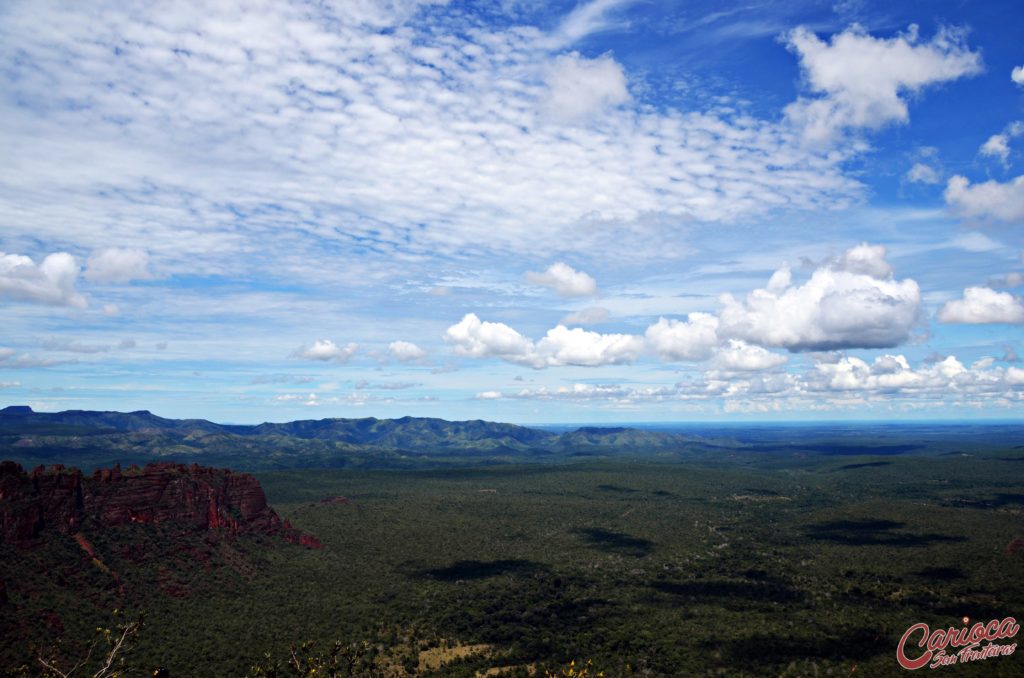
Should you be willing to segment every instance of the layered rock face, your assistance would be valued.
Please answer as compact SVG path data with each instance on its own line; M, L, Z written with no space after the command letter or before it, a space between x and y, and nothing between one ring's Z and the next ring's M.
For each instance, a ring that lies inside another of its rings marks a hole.
M253 476L221 469L170 463L154 463L142 468L132 467L122 472L119 466L95 471L90 477L80 471L56 465L27 473L16 463L3 461L0 465L0 536L7 542L24 546L45 529L54 529L67 534L75 534L85 524L101 528L136 523L152 524L169 523L195 531L225 530L235 534L249 533L280 536L288 541L312 548L321 548L321 543L313 537L302 533L280 518L267 504L262 488Z

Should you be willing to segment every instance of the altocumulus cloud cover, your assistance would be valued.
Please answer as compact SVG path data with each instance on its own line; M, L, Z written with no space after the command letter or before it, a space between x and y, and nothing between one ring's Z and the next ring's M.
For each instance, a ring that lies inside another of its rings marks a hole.
M421 415L518 421L643 421L765 416L794 418L1017 417L1024 400L1024 365L1020 365L1024 231L1024 95L1020 46L1024 15L1013 1L986 3L984 10L954 2L787 3L784 7L708 2L429 2L403 1L128 4L61 2L9 2L0 11L0 300L5 328L0 347L4 401L42 408L151 409L165 415L251 421L309 416Z

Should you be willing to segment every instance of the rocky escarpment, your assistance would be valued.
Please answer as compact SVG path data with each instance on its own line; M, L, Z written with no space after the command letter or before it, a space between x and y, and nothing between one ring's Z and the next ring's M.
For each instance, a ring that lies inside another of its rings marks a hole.
M277 536L313 549L323 546L316 538L301 532L282 520L268 504L259 482L252 475L192 465L169 463L154 463L141 468L135 466L123 471L119 466L98 470L87 476L77 469L56 465L37 468L30 473L14 462L1 462L0 467L0 537L6 542L21 546L29 544L46 528L73 535L87 525L92 529L131 524L170 524L194 531L220 530L236 534L257 534Z

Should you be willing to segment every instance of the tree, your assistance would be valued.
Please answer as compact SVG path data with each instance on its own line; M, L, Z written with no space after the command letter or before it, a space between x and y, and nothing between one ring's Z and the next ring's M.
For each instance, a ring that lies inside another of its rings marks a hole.
M90 645L85 656L66 671L60 668L62 662L54 649L40 655L36 658L43 670L42 675L51 678L72 678L80 675L95 678L116 678L125 675L127 655L143 625L143 618L140 614L134 621L123 621L115 625L113 629L105 627L96 627L96 637ZM114 610L115 617L119 615L118 610Z

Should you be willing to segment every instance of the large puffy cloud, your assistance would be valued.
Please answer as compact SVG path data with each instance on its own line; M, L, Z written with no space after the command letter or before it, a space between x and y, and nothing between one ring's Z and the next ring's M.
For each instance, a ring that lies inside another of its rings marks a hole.
M636 360L644 349L643 340L639 337L623 334L603 334L578 328L569 329L560 325L547 332L546 336L536 344L536 357L546 366L570 365L593 366L627 363Z
M696 311L683 319L661 317L645 329L642 337L629 334L602 334L558 325L536 343L503 323L483 322L472 312L447 330L445 338L460 355L478 358L495 357L536 368L569 365L592 366L631 362L646 353L665 361L705 361L714 357L714 367L727 372L765 370L780 366L788 359L764 348L775 347L796 351L817 351L850 348L888 348L906 341L920 314L921 295L917 283L912 279L895 280L883 246L861 243L818 268L804 284L795 284L788 265L776 270L764 288L754 290L741 301L728 294L721 296L723 307L718 315Z
M603 334L576 328L570 329L560 325L548 331L542 339L535 343L503 323L481 321L475 314L471 313L445 331L444 339L454 346L457 354L475 358L496 357L514 363L538 369L542 368L569 365L593 367L603 365L629 363L639 357L644 347L643 338L622 334Z
M988 219L1014 223L1024 221L1024 174L1004 183L992 180L972 185L966 177L957 175L949 179L944 194L945 201L955 213L963 217L987 220Z
M940 310L938 316L939 320L946 323L990 324L991 323L1010 323L1015 324L1024 323L1024 304L1010 293L997 291L986 287L969 287L964 290L963 298L946 302Z
M292 353L292 357L300 358L309 360L326 361L346 362L354 355L358 348L358 345L350 342L344 347L339 346L334 342L330 340L316 340L313 344L305 347L301 347Z
M496 357L520 364L528 364L528 356L532 355L534 349L533 342L506 324L480 320L476 314L469 313L458 323L449 327L444 334L444 339L454 346L456 353L463 356L477 358Z
M136 280L144 280L152 277L148 269L149 257L147 252L143 250L126 248L105 248L93 252L88 261L85 273L86 279L93 282L108 282L121 283Z
M651 350L660 357L666 360L696 361L709 358L718 344L718 320L715 316L705 313L690 313L685 321L661 318L646 329L645 338Z
M593 277L582 271L578 271L563 262L556 262L543 272L528 272L525 276L529 282L553 289L556 293L562 296L587 296L596 294L597 290L596 282Z
M761 345L784 348L794 351L852 348L882 348L895 346L907 340L919 314L921 297L917 283L912 279L896 280L891 278L884 248L862 245L850 250L837 261L817 269L803 285L794 285L786 267L774 273L766 288L754 290L741 301L728 294L722 296L723 308L719 317L719 334Z
M816 98L801 98L786 108L787 117L804 131L805 138L813 142L829 141L846 128L878 128L893 122L906 122L909 117L906 98L929 85L953 80L980 72L982 66L980 54L969 50L959 35L948 30L941 31L929 42L919 42L915 25L905 34L886 39L869 35L860 26L854 25L825 42L803 26L787 34L787 46L798 55L808 88L820 95Z
M0 296L15 300L78 308L85 308L87 304L85 297L74 288L81 269L73 256L65 252L50 254L37 266L30 257L0 252Z

